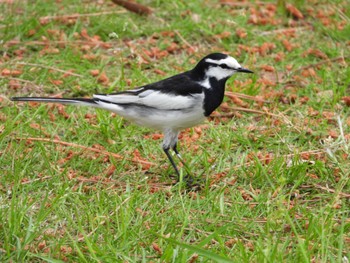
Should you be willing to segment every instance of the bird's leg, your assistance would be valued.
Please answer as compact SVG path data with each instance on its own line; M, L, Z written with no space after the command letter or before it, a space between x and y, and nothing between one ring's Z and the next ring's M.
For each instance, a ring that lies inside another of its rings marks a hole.
M187 166L184 161L182 157L178 151L177 148L177 143L175 143L175 144L172 149L173 149L173 150L183 165L187 168Z
M189 173L189 169L188 167L182 158L177 149L175 144L172 148L175 153L181 162L184 166L188 174L183 177L183 179L189 189L194 190L194 189L197 190L201 189L201 187L203 180L199 180L195 178ZM163 147L163 149L172 165L177 175L177 180L179 183L180 179L180 173L170 153L169 154L170 147Z
M169 160L173 167L177 175L177 180L179 183L181 175L169 151L171 149L173 150L185 168L188 174L183 177L183 179L187 186L192 189L193 187L197 187L197 184L196 184L194 179L189 172L190 170L182 158L176 147L179 133L179 131L170 129L166 129L164 132L164 136L163 145L162 147Z
M184 180L189 188L194 189L199 189L201 184L203 180L196 178L191 174L190 169L184 161L177 149L177 141L172 148L176 155L179 159L185 168L187 172L187 174L188 175L184 176Z
M190 169L185 162L182 157L180 153L178 152L177 147L177 143L175 143L175 144L172 148L176 155L179 159L181 163L182 163L185 168L188 174L189 172L190 174Z
M169 149L170 149L168 146L167 148L163 148L164 151L172 165L177 175L177 181L181 180L180 179L180 173L172 157L171 156L170 152L169 154Z

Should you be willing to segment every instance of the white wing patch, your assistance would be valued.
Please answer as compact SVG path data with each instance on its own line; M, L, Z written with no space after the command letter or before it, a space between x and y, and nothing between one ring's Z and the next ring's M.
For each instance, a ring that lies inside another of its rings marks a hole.
M102 95L94 95L94 98L102 100L106 102L123 105L124 104L137 104L141 106L145 106L165 110L175 110L184 109L188 108L193 107L195 100L190 96L182 96L163 93L159 91L151 90L146 90L137 95L124 93L126 94Z
M163 130L168 129L180 130L186 128L191 127L204 121L205 117L203 107L204 93L194 94L191 96L175 96L168 94L162 94L153 90L153 92L148 91L149 95L141 99L139 96L121 94L107 95L96 95L93 97L101 99L96 101L98 107L114 112L123 117L139 125L155 129ZM128 104L119 104L115 102L122 98L123 101L126 101L126 95L129 99L132 96L134 102L138 100L140 107L132 107L131 102L129 107L123 107ZM148 107L141 107L143 106L150 106Z
M208 77L203 80L198 82L198 84L206 88L206 89L210 89L211 88L209 78Z

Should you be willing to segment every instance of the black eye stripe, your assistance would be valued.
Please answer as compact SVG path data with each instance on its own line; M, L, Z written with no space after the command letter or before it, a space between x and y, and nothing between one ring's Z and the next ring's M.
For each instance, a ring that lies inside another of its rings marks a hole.
M222 69L233 69L230 67L226 64L225 63L223 64L207 63L211 66L224 68Z
M226 69L230 69L230 67L226 64L220 64L219 66L222 68Z

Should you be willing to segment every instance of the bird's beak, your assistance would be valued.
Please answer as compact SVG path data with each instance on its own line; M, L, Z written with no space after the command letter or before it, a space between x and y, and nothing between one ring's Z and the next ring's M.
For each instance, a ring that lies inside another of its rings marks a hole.
M248 73L254 73L254 72L248 69L244 68L241 68L237 69L237 72Z

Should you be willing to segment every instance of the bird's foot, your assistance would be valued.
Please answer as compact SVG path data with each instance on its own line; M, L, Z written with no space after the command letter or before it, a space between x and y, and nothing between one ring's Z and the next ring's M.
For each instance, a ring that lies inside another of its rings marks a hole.
M186 185L186 188L189 190L194 191L198 191L202 189L204 187L206 180L202 178L195 177L191 175L188 174L183 177L183 181Z
M202 178L195 177L189 174L185 174L187 175L183 176L182 181L185 185L187 190L194 191L198 191L202 189L205 186L206 180ZM180 181L179 177L174 175L171 175L170 178L177 180L173 183L176 184L180 182Z

